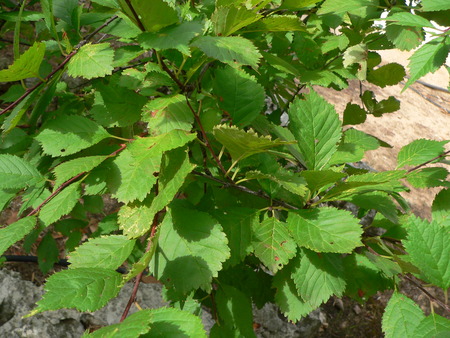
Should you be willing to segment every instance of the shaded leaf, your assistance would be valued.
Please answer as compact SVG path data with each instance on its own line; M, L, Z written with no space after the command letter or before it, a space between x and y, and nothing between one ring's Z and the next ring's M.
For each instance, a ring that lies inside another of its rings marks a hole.
M370 71L367 76L367 81L368 81L382 88L387 86L391 86L397 84L402 81L406 74L405 69L400 64L396 63L390 63L380 67L375 70Z
M26 187L32 185L34 185L44 180L43 176L40 173L32 164L25 160L17 156L8 154L0 154L0 189L7 189L14 188L18 189Z
M432 217L434 221L442 226L446 227L450 226L450 189L442 189L435 197L432 206Z
M407 178L408 182L413 186L417 188L429 188L433 187L442 186L450 187L450 182L446 179L449 174L446 168L438 167L434 167L430 168L424 168L420 170L416 170L408 173Z

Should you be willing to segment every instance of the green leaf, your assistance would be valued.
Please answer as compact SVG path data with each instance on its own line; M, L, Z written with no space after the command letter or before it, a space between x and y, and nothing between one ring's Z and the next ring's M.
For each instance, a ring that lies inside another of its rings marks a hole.
M421 3L423 12L424 11L438 11L450 9L450 3L446 0L422 0Z
M234 161L239 161L252 155L265 152L273 148L290 143L278 139L274 140L271 140L270 136L260 136L251 129L245 131L235 126L219 125L220 126L215 126L213 132L216 139L225 146L225 147L230 153Z
M292 273L292 278L302 299L314 308L325 302L333 295L341 297L346 287L346 283L344 279L344 273L341 256L336 254L330 254L324 253L320 254L304 249L299 264L297 264Z
M221 68L216 70L213 85L213 92L218 98L219 107L224 110L226 115L230 116L233 124L242 127L249 125L261 112L264 106L265 94L264 89L256 80L253 76L249 75L242 69L235 69L231 67Z
M57 166L53 171L56 177L56 180L54 186L56 188L60 186L63 183L81 173L90 171L96 167L106 159L109 158L106 156L90 156L86 157L82 157L71 160L63 163Z
M333 208L324 207L308 210L301 210L295 213L293 212L289 213L288 222L288 227L298 245L319 252L350 253L357 247L362 245L361 240L362 230L361 226L358 222L359 220L353 217L350 212Z
M273 279L273 286L276 290L275 297L275 301L282 313L286 316L289 321L295 322L310 313L314 308L309 303L304 301L299 295L294 282L291 277L294 266L292 261L291 263L278 272Z
M108 84L101 81L95 82L94 86L97 90L94 104L91 111L95 120L103 126L108 127L118 126L123 127L132 125L140 119L143 106L147 103L148 99L132 90L121 87L117 81L112 80Z
M289 232L286 223L280 221L274 217L269 217L259 224L255 223L253 226L253 245L255 254L264 264L268 269L274 273L283 268L296 253L296 245Z
M122 207L119 213L119 221L120 227L126 235L133 238L140 237L148 231L153 223L153 219L157 213L170 203L178 192L187 176L196 166L191 164L187 152L183 149L175 149L165 154L161 167L161 172L159 176L159 194L152 199L151 203L138 203L132 204Z
M397 63L390 63L380 67L375 70L372 70L368 73L367 80L368 81L382 88L389 86L395 85L402 81L406 74L405 70L403 66Z
M357 74L358 79L362 80L366 80L367 73L367 69L368 49L367 44L361 43L350 47L346 49L343 55L343 66L347 68L351 65L356 63L359 64Z
M71 184L59 193L52 199L48 203L43 206L39 213L39 219L47 226L53 223L63 216L66 215L72 211L78 201L80 194L79 187L80 189L81 182L77 182Z
M160 308L158 309L149 310L151 313L151 328L149 332L149 337L191 337L206 338L206 334L200 317L194 315L186 311L174 308Z
M375 6L378 4L370 0L326 0L321 6L317 13L319 15L323 15L332 13L338 15L343 14L346 12L351 12L362 7Z
M215 298L218 313L223 322L224 325L238 336L245 337L256 337L256 336L253 330L253 321L252 304L249 298L246 294L232 286L221 284L216 293Z
M417 27L407 27L394 24L389 24L386 28L386 35L389 41L393 43L395 47L401 50L411 50L414 48L419 46L423 41L425 36L423 28Z
M430 168L425 168L420 170L416 170L408 173L407 178L408 182L415 188L428 188L442 186L450 187L450 182L446 179L449 174L447 169L440 167L434 167Z
M301 176L305 178L308 187L311 192L319 192L326 189L330 185L335 183L346 176L344 173L337 172L332 170L319 170L315 171L309 170L305 170L301 172Z
M272 15L262 19L257 22L246 27L239 31L243 33L254 32L285 32L306 31L306 27L299 17L294 15Z
M308 192L306 185L306 180L302 177L298 175L295 175L288 171L284 170L281 167L279 172L271 174L273 175L261 173L260 171L250 171L246 172L246 179L270 180L270 181L274 182L290 192L305 198Z
M343 125L353 125L360 124L365 122L367 116L367 112L362 108L359 105L351 103L347 103L347 105L343 113Z
M55 119L50 121L44 125L45 129L34 138L40 142L45 153L54 157L71 155L81 150L89 147L97 143L106 138L110 137L110 134L102 127L85 117L74 115L60 115Z
M239 207L235 207L224 210L220 209L212 214L221 224L229 242L230 252L230 257L224 264L228 266L233 266L238 264L243 261L248 254L253 250L252 241L252 227L258 223L257 215L257 210Z
M450 331L450 319L442 317L432 312L431 314L422 320L415 330L413 336L418 337L438 337L445 338Z
M39 77L39 69L41 64L44 57L46 47L44 42L36 42L26 51L11 65L6 69L0 70L0 82L8 82L17 81L32 77Z
M361 97L364 104L370 113L377 117L381 117L383 113L390 113L396 111L400 109L400 101L393 96L388 97L388 99L383 100L379 102L375 99L375 95L372 91L366 90Z
M360 194L356 194L344 200L350 201L352 203L363 209L368 210L374 209L378 211L383 215L389 220L394 223L398 223L397 208L392 199L386 193L380 192L369 192L371 193Z
M254 22L259 20L262 16L256 13L255 11L247 9L245 6L239 6L229 5L227 6L218 6L213 14L212 13L211 19L214 29L215 34L219 36L227 36L232 34L238 30Z
M410 77L406 83L402 91L406 90L410 85L423 76L430 72L434 72L442 66L448 56L450 49L450 45L445 43L445 38L436 38L420 47L409 59L410 61L408 65L410 73Z
M432 206L432 215L433 221L445 227L450 227L450 189L442 189L435 197Z
M107 326L101 328L91 333L84 332L86 333L82 337L91 338L132 338L139 337L147 333L150 329L152 325L152 310L146 309L134 313L130 315L126 318L120 323Z
M322 0L284 0L281 6L281 8L286 9L296 10L297 9L302 9L302 8L310 6L317 3L321 1Z
M111 235L109 236L104 236L92 239L78 247L74 252L70 253L69 260L70 264L70 269L85 268L100 268L114 270L118 268L128 257L133 249L136 240L131 240L125 236L121 235Z
M27 234L32 231L36 224L37 220L35 216L29 216L21 219L1 229L0 230L0 256L12 245L23 238Z
M407 239L403 244L413 264L419 268L428 281L444 289L450 288L450 234L447 228L440 225L435 221L430 222L416 218L413 216L409 218L407 225L408 235Z
M87 311L93 312L103 307L108 301L116 296L120 290L119 285L123 277L117 272L101 268L81 268L75 269L64 270L50 276L44 287L46 292L41 300L37 302L37 307L24 317L32 316L38 313L66 308L74 308L82 312Z
M126 203L136 200L143 201L155 183L157 178L153 175L159 171L163 152L180 147L191 141L195 138L195 134L190 134L184 131L174 130L168 133L159 135L155 137L141 138L137 139L114 160L114 174L116 179L111 184L111 189L118 200Z
M231 37L222 37L204 36L195 40L191 45L200 49L209 57L216 59L233 67L237 67L241 65L249 65L257 69L257 67L259 60L262 56L258 50L250 40L240 37L235 36Z
M353 128L348 128L344 133L344 142L348 143L352 143L363 149L365 151L378 149L380 145L380 142L374 137L366 133Z
M176 49L186 55L190 56L189 44L191 40L202 32L203 28L203 23L196 21L187 21L178 25L165 28L156 33L143 33L138 36L138 41L143 48L148 49L154 49L158 51L170 49Z
M5 189L14 188L18 189L34 185L44 180L44 178L36 168L36 167L27 161L17 156L8 154L0 154L0 189Z
M333 165L347 163L357 162L361 160L364 156L364 150L353 143L349 143L343 142L338 147L336 152L334 153L329 162L329 165Z
M397 12L393 14L388 16L385 20L389 23L389 22L393 22L397 25L401 26L420 27L426 27L435 28L433 24L428 20L418 15L413 14L409 12Z
M71 59L68 64L68 74L72 77L82 77L86 79L90 79L100 77L107 75L111 75L114 68L112 65L114 60L114 49L111 48L109 43L92 44L88 43L80 48L76 54Z
M403 167L407 165L418 165L428 161L438 156L444 152L444 145L450 141L439 141L423 139L419 139L410 143L402 148L399 152L397 156L397 168Z
M194 121L194 117L186 102L186 97L179 94L174 96L158 98L149 101L144 107L144 114L142 120L148 123L148 128L156 134L166 133L176 129L190 131Z
M404 295L396 291L395 291L392 296L387 305L382 320L382 328L387 338L408 337L413 337L416 328L425 317L421 309L410 299Z
M150 266L155 276L169 288L180 294L184 295L200 287L206 291L211 289L212 278L217 276L218 271L222 269L222 263L230 257L230 250L227 245L228 241L219 223L208 214L194 209L178 200L173 202L160 227L160 237L157 251Z
M37 251L38 261L39 267L42 273L46 274L53 268L55 263L59 262L59 249L55 240L50 232L44 236L39 244Z
M144 0L132 0L128 1L124 0L117 0L125 14L140 28L148 32L156 32L162 28L178 22L178 18L177 11L166 2L163 0L154 0L150 1Z
M289 114L290 121L289 128L296 138L300 149L307 165L307 169L314 170L325 169L333 153L337 151L337 144L341 137L341 123L337 114L332 105L316 93L312 89L309 94L305 95L305 99L301 100L297 99L290 105Z

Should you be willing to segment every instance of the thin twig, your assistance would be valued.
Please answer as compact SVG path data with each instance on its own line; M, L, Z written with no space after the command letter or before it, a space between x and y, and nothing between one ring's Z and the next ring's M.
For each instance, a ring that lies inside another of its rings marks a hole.
M48 75L42 80L38 82L33 86L27 89L25 93L12 103L0 112L0 115L2 115L13 109L21 102L27 97L42 84L47 82L60 70L64 68L64 67L78 51L80 47L88 43L90 39L102 29L108 25L113 21L119 17L116 15L109 19L103 24L91 33L84 38L75 48L71 53L67 55L65 59Z
M139 16L132 5L130 0L125 0L133 15L139 27L142 31L145 31L145 28L142 22L139 17Z
M274 204L285 208L294 210L298 210L299 208L289 204L283 201L273 199L262 191L255 191L248 188L244 186L232 183L233 182L224 181L215 177L194 170L191 172L195 175L203 177L211 180L221 184L225 188L233 188L252 195L271 201Z
M133 289L128 302L122 315L120 321L121 322L125 320L133 303L134 303L138 289L144 273L144 271L141 271L136 277L136 278ZM155 236L158 225L158 220L160 215L159 211L154 217L148 242L145 252L149 252L152 246L152 240Z
M450 312L450 306L447 305L438 299L430 293L421 285L415 281L407 275L404 275L403 277L412 283L417 287L424 293L433 301L439 305L445 310L448 312Z
M166 73L171 77L173 81L175 81L177 85L183 93L184 91L185 93L185 87L183 84L175 75L167 66L162 58L160 58L160 60L161 66ZM156 51L155 52L156 54Z
M416 166L408 170L407 173L409 173L418 169L434 161L447 156L449 153L450 155L450 150L449 150L430 160Z

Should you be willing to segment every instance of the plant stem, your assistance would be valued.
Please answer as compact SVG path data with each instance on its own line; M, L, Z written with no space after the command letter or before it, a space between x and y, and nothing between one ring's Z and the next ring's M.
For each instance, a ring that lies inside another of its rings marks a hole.
M438 299L430 293L421 285L415 281L407 275L404 275L403 277L412 283L417 287L424 293L434 302L438 304L445 310L450 313L450 306L447 305Z
M408 170L407 173L409 173L418 169L434 161L447 156L449 153L450 155L450 150L449 150L432 159L414 167Z

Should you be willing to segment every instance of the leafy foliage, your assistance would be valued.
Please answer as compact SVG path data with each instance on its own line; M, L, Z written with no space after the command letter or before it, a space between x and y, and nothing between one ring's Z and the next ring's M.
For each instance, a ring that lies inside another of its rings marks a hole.
M168 1L116 0L84 2L72 1L40 1L41 11L20 11L8 0L0 10L3 34L14 30L10 67L0 71L0 80L5 83L0 121L3 132L0 142L0 206L3 211L20 201L19 220L0 229L0 252L24 238L28 249L35 239L40 270L50 272L61 251L68 253L70 268L49 276L43 297L30 315L62 308L95 311L115 297L126 282L150 273L163 284L168 308L140 311L115 324L84 335L96 337L182 336L205 337L198 311L201 305L216 309L216 322L209 335L253 337L252 303L259 307L274 301L289 320L298 321L332 297L350 296L361 303L379 291L391 288L407 273L443 289L450 287L449 224L448 140L416 140L399 150L397 170L373 172L355 167L352 163L362 160L366 151L391 146L353 126L401 109L397 97L379 98L377 89L398 84L407 76L404 67L397 63L383 64L379 49L413 50L405 89L421 77L442 67L449 52L449 30L439 30L424 44L425 29L448 24L448 0L397 1L347 0L253 1L229 0ZM449 329L449 320L434 314L427 316L407 297L395 291L383 316L382 327L387 337L423 337L444 335ZM413 217L402 194L408 192L405 181L418 188L443 187L433 201L431 222ZM360 81L359 102L344 102L343 120L320 93L322 87L339 91L350 86L350 81ZM124 263L130 269L123 277L115 270ZM85 229L92 214L99 222ZM65 241L55 241L54 231L64 235ZM31 45L21 55L20 44ZM115 207L104 208L105 199ZM385 21L384 28L374 22Z

